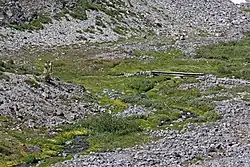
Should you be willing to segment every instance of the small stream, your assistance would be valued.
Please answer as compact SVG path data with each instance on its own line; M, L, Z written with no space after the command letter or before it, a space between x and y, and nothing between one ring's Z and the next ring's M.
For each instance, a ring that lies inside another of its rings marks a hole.
M83 135L81 136L77 136L75 137L71 140L66 142L63 150L58 156L52 157L50 158L64 158L66 154L67 155L71 154L72 155L83 152L89 148L89 147L88 143L87 145L88 135ZM30 163L26 163L21 165L14 166L17 167L28 167L37 166L42 163L46 161L44 160L37 160L35 161Z

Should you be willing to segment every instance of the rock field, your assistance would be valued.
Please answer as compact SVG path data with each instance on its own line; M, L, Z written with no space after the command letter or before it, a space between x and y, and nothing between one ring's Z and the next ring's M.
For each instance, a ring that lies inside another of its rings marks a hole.
M33 76L18 75L8 74L9 78L8 81L1 80L0 90L1 90L0 96L1 102L0 111L0 115L10 116L10 117L14 118L13 121L16 121L16 128L18 129L22 126L31 128L46 127L51 127L62 124L71 123L76 120L83 118L88 115L98 110L98 105L91 103L91 98L90 100L87 92L86 92L84 87L72 85L55 81L51 83L46 83L37 81ZM81 99L85 97L88 98L89 102Z
M8 50L14 50L31 45L36 45L47 47L51 47L59 45L69 45L73 43L100 42L116 41L119 37L144 36L150 32L156 34L173 38L177 38L180 43L175 45L181 46L184 39L184 43L189 43L185 45L197 45L193 42L185 41L186 38L204 36L202 44L213 43L220 41L225 41L239 39L242 37L242 33L248 30L250 26L250 14L248 13L240 12L242 7L239 7L229 0L212 0L208 1L204 0L200 0L194 1L190 0L186 1L178 1L166 0L162 1L152 0L148 1L140 0L125 1L123 6L114 4L117 9L128 12L126 13L128 14L118 15L119 17L115 19L101 11L87 11L87 21L76 20L68 16L59 21L53 19L53 24L45 24L43 30L32 31L18 31L5 26L0 28L0 42L1 52ZM117 27L122 27L123 34L113 30ZM97 22L100 22L106 26L100 26ZM212 37L220 37L219 40Z

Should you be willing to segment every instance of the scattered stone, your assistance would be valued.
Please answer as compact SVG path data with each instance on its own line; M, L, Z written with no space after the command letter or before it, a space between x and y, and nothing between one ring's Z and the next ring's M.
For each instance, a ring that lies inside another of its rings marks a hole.
M184 84L180 86L180 89L186 90L188 89L197 88L202 91L219 87L230 88L232 88L238 86L245 86L250 85L250 81L247 81L239 79L223 78L219 78L214 75L204 75L206 76L201 76L196 79L200 82L188 84Z
M127 109L123 111L116 115L119 116L124 116L122 117L127 116L140 115L144 116L148 116L149 112L148 113L147 109L141 106L133 105L135 106L131 106Z
M21 75L9 74L9 81L4 80L0 80L0 90L1 88L0 97L1 101L0 110L0 116L8 116L13 118L13 123L17 123L23 126L31 128L46 127L51 127L67 123L71 123L76 120L84 118L85 116L94 112L99 111L99 107L95 104L87 101L75 100L77 98L81 99L88 94L83 86L72 85L58 81L52 81L48 83L36 81L32 76L25 75ZM40 87L35 87L26 82L32 78Z

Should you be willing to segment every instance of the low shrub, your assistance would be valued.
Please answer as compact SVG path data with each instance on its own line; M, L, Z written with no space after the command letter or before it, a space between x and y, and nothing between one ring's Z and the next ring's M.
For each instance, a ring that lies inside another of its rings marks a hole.
M143 78L134 78L136 79L131 79L127 85L129 88L135 90L139 93L147 92L148 91L154 88L155 84L155 81L151 79Z
M136 121L126 118L119 117L113 116L112 115L107 113L104 113L98 116L92 117L86 120L82 123L82 126L89 129L94 133L113 133L121 135L124 135L135 132L139 132L142 131L142 130L136 122Z

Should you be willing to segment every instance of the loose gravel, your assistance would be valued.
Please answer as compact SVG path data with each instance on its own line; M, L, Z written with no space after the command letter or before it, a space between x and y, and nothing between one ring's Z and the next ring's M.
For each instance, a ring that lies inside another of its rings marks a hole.
M184 84L180 86L180 89L186 90L187 89L197 88L202 91L203 91L214 88L221 87L227 88L231 88L239 86L245 86L250 85L250 82L248 81L243 80L239 79L227 78L219 78L214 75L204 75L206 76L201 76L197 78L198 82L197 83L189 84Z
M78 86L60 82L58 81L52 81L51 83L41 82L37 81L33 76L25 75L8 74L9 78L8 82L4 79L0 80L0 116L8 116L12 118L13 124L16 123L15 129L19 129L21 125L23 126L31 128L48 127L52 127L63 124L72 123L79 119L83 119L84 117L97 111L99 111L99 106L96 104L90 101L90 97L83 86ZM84 100L83 98L87 98Z

